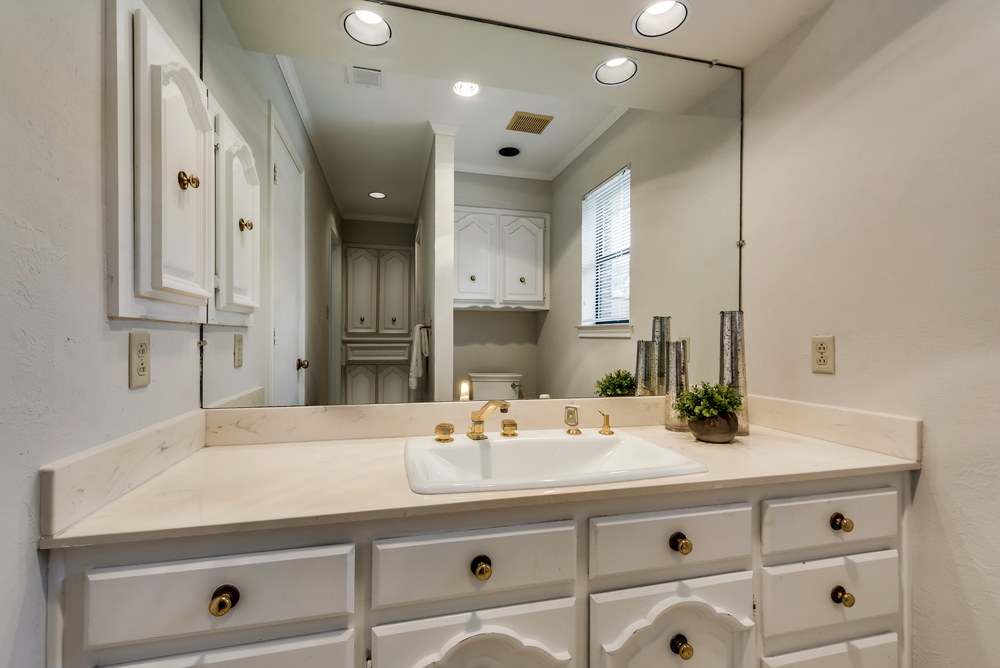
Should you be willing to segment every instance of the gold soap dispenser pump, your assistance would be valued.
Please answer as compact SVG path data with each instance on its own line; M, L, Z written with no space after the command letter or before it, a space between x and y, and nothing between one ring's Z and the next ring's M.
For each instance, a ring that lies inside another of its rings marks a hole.
M604 435L613 435L614 431L611 430L610 425L610 415L603 412L598 409L598 411L603 417L603 427L599 430L599 434Z

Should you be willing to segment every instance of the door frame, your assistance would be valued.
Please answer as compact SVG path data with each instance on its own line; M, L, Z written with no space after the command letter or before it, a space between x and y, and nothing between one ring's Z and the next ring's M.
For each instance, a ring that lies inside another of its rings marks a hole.
M300 245L303 250L303 261L300 265L299 324L299 350L301 355L305 356L305 277L305 166L286 128L272 102L268 100L268 168L267 181L269 233L268 266L269 308L268 321L272 342L270 353L267 357L267 390L266 405L272 405L274 376L275 328L275 207L274 176L276 171L275 148L275 136L280 140L288 151L301 177L300 200L300 230L301 234ZM305 376L299 372L298 381L299 406L305 404Z
M329 349L328 392L328 404L339 405L344 401L341 396L342 378L342 362L341 357L343 329L342 307L343 297L343 242L337 229L337 220L331 216L329 254L329 267L328 336Z

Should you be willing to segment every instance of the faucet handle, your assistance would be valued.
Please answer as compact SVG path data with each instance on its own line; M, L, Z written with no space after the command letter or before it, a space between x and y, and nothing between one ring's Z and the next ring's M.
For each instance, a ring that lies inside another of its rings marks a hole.
M598 409L598 411L603 417L603 425L599 432L600 434L605 435L613 435L614 433L610 427L610 415L606 414Z
M454 440L451 436L454 431L454 425L450 423L440 423L435 428L435 433L436 435L435 442L446 443L453 442Z
M501 435L504 437L515 437L519 434L516 433L517 428L517 424L515 420L511 419L503 419L502 422L502 431Z
M579 424L579 406L573 405L568 405L565 407L564 418L565 424L568 426L567 433L573 435L580 435L582 432L577 428Z

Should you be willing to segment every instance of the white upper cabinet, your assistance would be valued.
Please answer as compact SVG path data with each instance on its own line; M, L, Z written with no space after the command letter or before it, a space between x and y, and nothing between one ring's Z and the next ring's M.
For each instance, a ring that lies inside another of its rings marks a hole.
M496 301L495 265L497 257L497 215L493 213L464 213L457 209L455 228L455 305L494 305Z
M544 310L548 308L547 288L548 278L548 232L549 214L468 207L457 207L455 229L455 296L454 303L456 308L471 308Z
M378 260L376 251L362 248L352 248L347 250L347 307L346 330L349 334L373 334L377 332L376 321L378 290Z
M501 304L511 304L540 306L544 304L544 262L546 221L544 217L512 216L501 215L500 219L501 241Z
M260 304L260 239L263 229L260 219L260 184L252 151L226 114L210 95L210 106L214 117L217 135L216 162L217 193L216 204L216 294L213 307L210 311L210 320L226 324L251 324L250 315ZM235 315L223 315L221 310Z
M379 252L379 313L378 334L408 334L409 328L411 255L409 251L383 250Z
M143 10L136 10L134 32L136 203L136 291L139 296L172 301L182 298L203 300L211 295L213 279L214 128L207 107L207 90L192 67L187 64L159 28Z

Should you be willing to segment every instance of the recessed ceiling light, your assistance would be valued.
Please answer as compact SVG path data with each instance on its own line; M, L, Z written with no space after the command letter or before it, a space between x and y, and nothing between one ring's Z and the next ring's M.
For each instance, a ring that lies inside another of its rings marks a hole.
M360 43L371 46L380 46L386 44L391 36L391 29L385 20L377 13L367 10L350 10L341 17L344 27L349 36Z
M665 35L675 30L686 20L688 12L686 5L675 0L666 0L649 6L633 20L633 30L636 35L643 37L656 37Z
M515 147L505 147L498 150L498 154L504 157L515 157L520 154L520 150Z
M387 198L385 194L381 192L369 192L369 197L376 199L382 199Z
M479 91L479 87L477 84L472 82L459 81L454 84L453 89L456 94L465 97L470 97L476 95Z
M618 57L607 60L596 68L593 74L595 81L603 85L613 86L622 84L628 81L635 76L639 69L638 62L629 57Z

